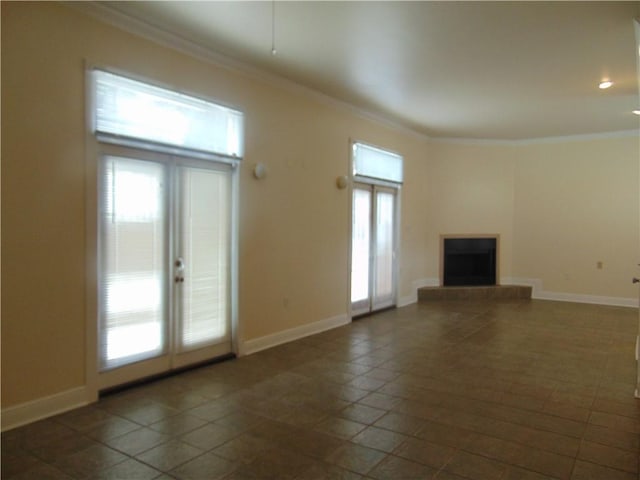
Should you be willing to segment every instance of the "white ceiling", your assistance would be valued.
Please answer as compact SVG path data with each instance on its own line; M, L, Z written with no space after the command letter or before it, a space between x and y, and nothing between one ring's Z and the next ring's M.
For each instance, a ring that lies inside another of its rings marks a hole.
M100 2L102 7L122 13L252 68L285 78L432 137L513 140L634 130L640 128L640 117L630 112L639 107L636 41L634 35L633 17L640 17L640 2L309 2L305 1L215 2L151 1L147 2ZM608 90L599 90L596 85L606 76L616 83ZM272 56L272 20L277 55Z

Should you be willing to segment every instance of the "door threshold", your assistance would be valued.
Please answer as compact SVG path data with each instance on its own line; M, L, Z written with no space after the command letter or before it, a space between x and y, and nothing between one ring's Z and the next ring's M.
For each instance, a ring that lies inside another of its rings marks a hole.
M354 320L358 320L380 313L398 308L395 304L390 306L381 308L381 309L376 310L356 315L352 317L352 321Z
M114 386L103 389L98 392L99 399L101 398L127 390L154 382L160 380L181 374L182 373L225 361L236 359L236 353L229 353L223 355L189 365L170 370Z

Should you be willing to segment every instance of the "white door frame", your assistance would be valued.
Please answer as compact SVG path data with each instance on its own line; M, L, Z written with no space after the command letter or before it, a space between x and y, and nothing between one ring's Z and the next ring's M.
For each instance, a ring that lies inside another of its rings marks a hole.
M348 297L348 309L350 318L374 312L397 305L398 301L399 258L400 236L399 232L400 220L400 208L401 188L400 184L364 177L354 176L350 193L350 222L348 282L349 286ZM353 248L353 224L354 192L357 188L371 191L371 196L370 227L371 225L370 249L375 247L375 232L373 216L377 207L376 192L381 191L394 193L393 255L392 281L393 291L390 300L374 305L374 291L373 287L375 260L374 251L370 250L369 266L369 291L368 306L354 307L351 300Z
M99 296L97 283L100 270L97 260L99 256L99 183L101 179L101 167L102 157L112 155L164 163L169 177L177 180L175 173L168 170L176 170L179 163L189 166L199 165L207 168L207 161L214 161L224 169L229 169L231 190L229 274L230 292L231 352L219 352L237 354L238 350L238 223L239 173L238 162L213 155L207 155L205 159L199 154L191 156L188 151L184 152L174 149L170 152L162 151L155 151L151 148L136 148L136 146L122 146L99 142L91 136L87 151L93 161L87 171L87 257L96 261L87 262L87 319L87 347L86 394L88 402L97 400L100 390L112 385L129 382L148 376L150 372L162 373L191 364L210 359L212 355L196 349L188 362L178 359L179 355L169 352L163 358L159 357L129 365L128 372L123 375L117 372L117 368L104 374L100 372L98 317ZM172 243L168 245L168 274L173 275L172 258L175 249ZM174 182L168 182L168 198L174 200L176 193ZM171 210L168 214L167 230L173 229L175 214ZM169 315L174 315L174 295L168 294ZM173 345L173 328L169 328L169 345Z

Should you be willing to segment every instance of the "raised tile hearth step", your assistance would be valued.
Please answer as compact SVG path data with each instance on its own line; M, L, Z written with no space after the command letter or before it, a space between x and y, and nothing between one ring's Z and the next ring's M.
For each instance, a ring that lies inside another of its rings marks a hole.
M451 286L423 287L418 289L418 301L424 301L447 300L462 300L466 299L471 300L496 299L530 299L532 294L532 286L510 285L497 285L495 286Z

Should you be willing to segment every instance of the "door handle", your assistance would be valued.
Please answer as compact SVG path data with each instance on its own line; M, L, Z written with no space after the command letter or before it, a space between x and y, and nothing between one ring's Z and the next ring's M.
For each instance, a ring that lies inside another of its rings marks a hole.
M633 284L640 283L640 278L634 277L633 276L632 282Z
M184 261L182 257L178 257L175 261L174 265L176 269L175 273L175 277L174 279L176 284L179 283L183 283L184 281L184 272L185 266Z

